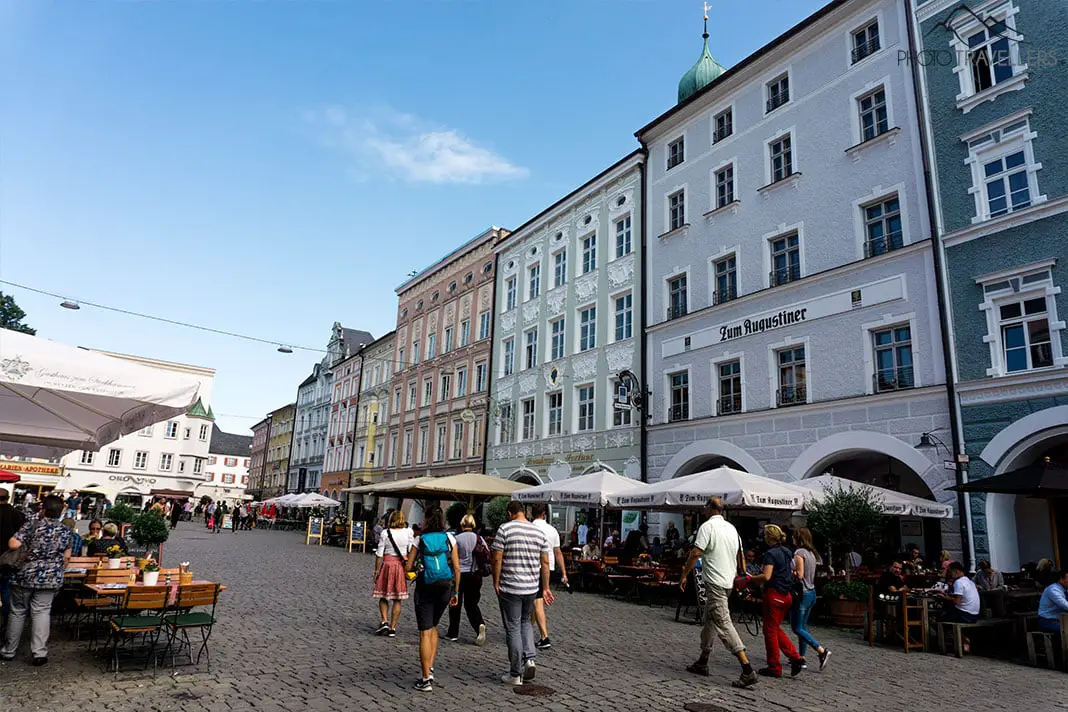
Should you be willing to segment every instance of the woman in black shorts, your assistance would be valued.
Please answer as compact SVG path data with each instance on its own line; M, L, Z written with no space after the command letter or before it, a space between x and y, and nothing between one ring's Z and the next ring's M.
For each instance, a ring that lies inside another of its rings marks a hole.
M448 607L458 605L458 595L461 573L455 538L445 531L444 515L439 506L434 506L427 511L420 536L414 541L414 554L409 556L407 566L409 572L416 570L420 563L414 600L414 606L420 638L419 647L422 675L414 688L420 691L432 691L434 664L439 639L437 626Z

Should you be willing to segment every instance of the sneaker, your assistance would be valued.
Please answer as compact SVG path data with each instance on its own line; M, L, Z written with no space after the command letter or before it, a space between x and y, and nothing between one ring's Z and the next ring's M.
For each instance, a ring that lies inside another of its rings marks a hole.
M450 642L458 642L460 637L456 636L451 636L447 635L444 639Z
M782 676L781 672L774 672L769 668L760 668L760 669L756 671L756 674L764 677L779 678Z
M429 670L429 675L428 679L432 681L435 679L434 669L432 666Z
M805 666L806 662L804 658L800 658L796 660L791 662L791 671L790 673L791 677L796 677L800 675Z
M825 649L823 653L818 654L819 664L819 671L822 672L826 666L831 653L830 649Z
M427 679L421 679L414 685L414 689L418 691L424 692L428 692L432 691L433 687L433 680L429 678Z
M524 683L529 682L534 680L536 675L536 665L534 660L527 660L524 666L522 678Z
M505 684L515 686L521 686L523 683L523 676L513 676L509 673L507 673L501 677L501 681Z
M381 636L387 634L390 628L389 623L384 621L380 625L375 632L375 635Z
M737 688L750 688L758 683L758 678L755 672L751 672L747 673L743 672L737 680L732 681L731 686Z
M387 637L391 638L395 638L396 636L396 629L394 628L389 628L388 631Z
M35 667L39 667L44 665L48 663L48 657L34 657L32 660L32 665Z
M486 628L485 624L480 624L475 642L476 646L483 646L486 642Z
M546 637L536 642L535 647L540 650L550 649L552 645L549 637Z

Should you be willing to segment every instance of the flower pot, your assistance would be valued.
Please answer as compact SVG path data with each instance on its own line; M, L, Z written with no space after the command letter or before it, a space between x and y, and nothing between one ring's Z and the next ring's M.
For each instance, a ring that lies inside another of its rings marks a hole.
M832 621L835 626L844 627L860 628L864 626L865 616L867 609L866 603L855 601L836 599L827 602Z
M108 558L108 569L119 569L122 563L121 558Z
M158 584L159 575L160 571L147 571L143 573L143 581L144 585L149 586L154 586Z

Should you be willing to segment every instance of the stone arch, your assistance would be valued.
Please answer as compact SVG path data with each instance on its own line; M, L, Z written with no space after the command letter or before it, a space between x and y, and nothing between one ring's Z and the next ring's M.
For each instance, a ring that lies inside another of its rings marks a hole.
M979 456L994 469L996 475L1020 466L1013 461L1019 459L1022 450L1034 445L1038 441L1045 440L1053 434L1046 431L1065 429L1068 422L1068 405L1047 408L1020 418L1004 428L993 437Z
M734 461L745 471L753 474L766 475L765 470L758 461L741 448L725 440L712 439L698 441L688 445L673 456L663 470L661 480L673 477L688 465L700 459L711 457L720 457Z
M593 463L580 472L580 476L590 474L595 472L604 471L614 474L618 474L613 468L599 461Z
M536 471L526 467L519 467L508 476L509 480L536 485L545 484L544 479L538 475Z

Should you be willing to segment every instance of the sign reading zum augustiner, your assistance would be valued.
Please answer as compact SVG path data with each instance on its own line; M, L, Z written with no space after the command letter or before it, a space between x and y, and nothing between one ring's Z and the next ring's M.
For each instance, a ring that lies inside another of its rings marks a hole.
M720 342L787 326L805 321L808 308L801 309L783 310L769 317L754 319L745 319L740 323L724 325L720 329Z

